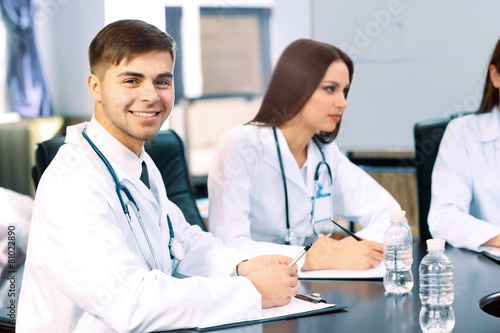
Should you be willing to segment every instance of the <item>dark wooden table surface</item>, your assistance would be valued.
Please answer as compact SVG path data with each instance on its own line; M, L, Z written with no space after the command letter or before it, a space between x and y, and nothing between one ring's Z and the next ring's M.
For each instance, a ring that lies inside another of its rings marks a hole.
M414 244L413 255L414 260L412 268L415 284L410 294L397 296L386 296L381 280L313 280L301 281L301 287L310 292L319 292L328 302L343 305L348 307L347 311L343 311L269 323L246 326L218 331L226 333L280 333L295 332L299 333L351 332L356 333L361 332L390 333L421 332L419 321L419 314L421 307L419 296L418 267L421 260L426 253L426 247L422 244ZM446 253L454 265L455 289L455 299L452 306L456 317L455 327L452 333L470 333L489 332L496 333L500 332L500 318L492 316L482 311L479 307L479 302L482 297L500 291L500 265L484 256L468 251L447 246ZM176 332L191 332L188 330L181 330Z

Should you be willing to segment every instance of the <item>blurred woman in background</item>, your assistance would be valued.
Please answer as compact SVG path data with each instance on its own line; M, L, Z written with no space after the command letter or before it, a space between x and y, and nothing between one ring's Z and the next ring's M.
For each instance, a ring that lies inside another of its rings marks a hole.
M208 180L209 198L209 229L227 245L243 250L249 256L268 253L278 253L294 257L304 246L312 241L313 245L299 265L304 270L327 269L366 269L379 265L383 257L382 236L389 223L389 211L401 209L393 197L363 170L350 162L333 141L338 133L353 75L353 62L344 52L332 45L308 39L300 39L290 44L284 51L277 64L257 115L249 124L237 126L222 136L218 144ZM360 242L350 236L340 240L322 236L322 232L331 233L333 226L330 221L335 215L360 224L364 228L357 234L363 238Z

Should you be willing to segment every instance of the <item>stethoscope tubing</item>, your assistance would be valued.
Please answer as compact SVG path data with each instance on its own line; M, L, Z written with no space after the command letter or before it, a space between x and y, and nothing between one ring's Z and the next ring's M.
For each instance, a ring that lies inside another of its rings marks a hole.
M140 215L138 210L133 206L132 205L132 210L133 210L138 220L149 247L152 254L155 265L155 268L158 269L158 266L154 250L151 245L151 243L149 239L147 231L146 231ZM145 260L147 265L150 270L154 269L146 258L145 253L143 249L136 233L132 225L131 216L128 214L124 214L126 215L128 224L131 230L138 245L142 255Z
M86 133L86 128L84 128L82 132L83 136L105 165L108 171L112 177L115 184L115 191L118 197L123 211L125 215L130 228L138 245L142 255L149 269L152 271L153 267L149 262L146 257L138 237L132 224L130 212L128 207L129 203L139 223L153 258L154 264L156 269L159 269L159 267L153 247L141 216L139 210L138 206L127 187L124 186L119 180L114 170L109 162L102 152L97 147ZM167 214L167 220L170 233L170 238L169 247L171 260L175 257L172 253L171 245L175 240L175 236L171 220ZM121 193L123 190L129 202L125 202Z
M330 182L329 186L330 206L330 219L334 224L338 225L333 218L333 178L330 166L326 162L324 153L320 143L319 143L315 137L313 141L316 145L321 153L322 159L318 164L315 170L314 179L314 190L311 215L311 223L313 231L316 236L319 236L314 227L315 222L314 217L314 211L316 200L316 193L318 189L319 172L322 165L325 165L328 173ZM285 202L285 209L287 234L285 236L285 244L290 246L291 238L294 232L291 232L289 212L288 195L285 172L276 128L275 126L272 127L274 136L283 183ZM329 237L333 234L334 228L333 223L327 236Z

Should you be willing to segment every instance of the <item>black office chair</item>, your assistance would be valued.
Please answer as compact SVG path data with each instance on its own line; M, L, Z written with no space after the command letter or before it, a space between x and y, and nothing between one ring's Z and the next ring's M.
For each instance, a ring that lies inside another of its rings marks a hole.
M432 238L429 231L427 220L430 206L431 196L431 179L433 167L436 159L440 143L445 130L448 124L453 119L470 113L468 112L465 113L455 114L447 118L433 119L419 122L414 125L415 155L415 159L418 205L420 242L424 242L428 239Z
M15 333L15 325L11 323L12 321L13 320L7 317L0 317L0 333Z
M202 218L196 205L194 192L191 183L188 170L183 142L179 136L172 130L160 131L154 140L146 142L145 149L157 166L162 176L167 192L168 198L180 208L188 222L193 225L198 225L202 230L207 231L207 228ZM36 188L43 173L56 154L59 148L64 144L65 136L62 135L38 144L35 154L35 164L32 169L32 176Z
M443 118L424 121L415 124L414 128L415 150L415 157L417 192L419 219L419 226L420 242L424 242L431 237L428 226L427 219L430 206L431 194L431 181L432 171L438 151L441 140L445 130L451 118Z

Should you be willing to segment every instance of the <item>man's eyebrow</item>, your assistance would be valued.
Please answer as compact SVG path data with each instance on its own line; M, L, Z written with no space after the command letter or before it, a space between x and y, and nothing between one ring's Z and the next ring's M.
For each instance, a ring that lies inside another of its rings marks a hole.
M145 77L144 74L139 73L135 72L125 71L127 72L123 72L118 75L119 76L130 76L143 78Z
M127 71L119 74L118 76L128 76L144 78L145 76L144 74L136 72ZM173 73L169 72L164 72L166 73L161 73L157 75L157 78L173 78Z
M162 73L158 75L157 74L157 78L173 78L173 73L169 72L165 72L167 73Z

